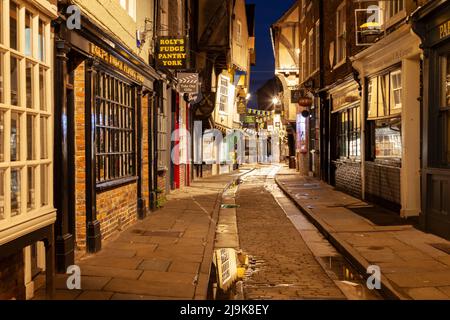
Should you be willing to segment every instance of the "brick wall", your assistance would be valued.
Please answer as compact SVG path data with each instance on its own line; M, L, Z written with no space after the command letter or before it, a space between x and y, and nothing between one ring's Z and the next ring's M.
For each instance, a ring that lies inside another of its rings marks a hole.
M400 167L380 165L374 162L366 162L365 176L366 178L366 195L368 200L374 202L379 202L380 200L384 200L392 204L400 206L401 202L401 194L400 179L401 169Z
M85 130L85 64L83 61L74 72L75 102L75 176L76 220L76 235L75 239L76 243L76 248L79 250L84 250L86 246L86 175L85 171L86 163Z
M166 193L170 192L168 191L170 190L166 190L166 184L168 177L168 172L163 172L165 173L159 172L157 179L158 189L163 190L165 194Z
M6 258L0 260L0 300L5 300L18 299L22 300L25 299L24 271L24 263L23 254L20 250L19 252Z
M81 63L75 71L74 83L75 89L75 170L76 178L75 182L76 186L75 192L76 202L76 246L77 250L86 250L86 171L85 118L85 63ZM102 238L106 239L111 236L114 232L122 230L137 220L137 183L133 183L98 194L97 195L97 218L100 223ZM143 158L145 174L145 178L143 182L145 195L148 199L148 157L144 153ZM146 129L143 133L144 146L148 149L147 134ZM148 105L144 98L142 104L144 113ZM145 128L148 120L145 113L143 119Z
M102 238L107 239L116 232L121 232L137 220L137 184L134 183L105 192L97 194L97 218L100 223Z
M180 186L181 190L183 188L187 185L187 181L186 176L187 166L185 164L181 164L180 167Z
M361 163L357 162L343 161L336 161L336 187L337 189L355 197L360 198L362 197L362 186L361 167Z

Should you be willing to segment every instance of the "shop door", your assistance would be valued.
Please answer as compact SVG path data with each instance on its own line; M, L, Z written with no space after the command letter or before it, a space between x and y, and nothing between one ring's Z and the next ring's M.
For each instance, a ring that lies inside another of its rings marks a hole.
M429 122L427 126L428 137L424 139L429 145L425 147L428 151L428 162L429 166L424 171L424 189L426 194L425 213L425 223L427 231L450 240L450 127L450 44L449 44L430 55L429 90Z

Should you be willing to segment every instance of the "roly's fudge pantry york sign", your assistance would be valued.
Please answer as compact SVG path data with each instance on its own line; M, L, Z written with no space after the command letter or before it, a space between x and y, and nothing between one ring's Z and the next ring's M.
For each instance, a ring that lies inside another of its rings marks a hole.
M156 58L158 67L163 68L169 69L180 70L186 69L187 63L188 54L187 45L187 39L184 37L159 37L157 41L157 53Z

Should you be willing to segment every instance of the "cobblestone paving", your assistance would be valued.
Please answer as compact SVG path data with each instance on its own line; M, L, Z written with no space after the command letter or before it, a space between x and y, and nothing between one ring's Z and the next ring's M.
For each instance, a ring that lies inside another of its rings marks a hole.
M264 188L267 170L260 170L249 178L240 187L237 198L237 203L240 207L237 212L239 234L241 249L250 256L252 265L249 269L244 280L244 288L245 298L251 300L262 300L317 299L344 299L344 295L321 267L305 243L301 236L278 205L272 195Z

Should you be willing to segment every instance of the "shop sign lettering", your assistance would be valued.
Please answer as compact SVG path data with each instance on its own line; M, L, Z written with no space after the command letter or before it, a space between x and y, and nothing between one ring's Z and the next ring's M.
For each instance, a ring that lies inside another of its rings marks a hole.
M156 59L158 67L162 68L178 70L182 69L186 69L188 55L187 52L187 41L185 37L160 37L157 41L157 50Z
M144 77L125 63L112 55L105 50L91 43L90 48L90 53L94 56L98 58L119 70L138 82L143 83L144 81Z

